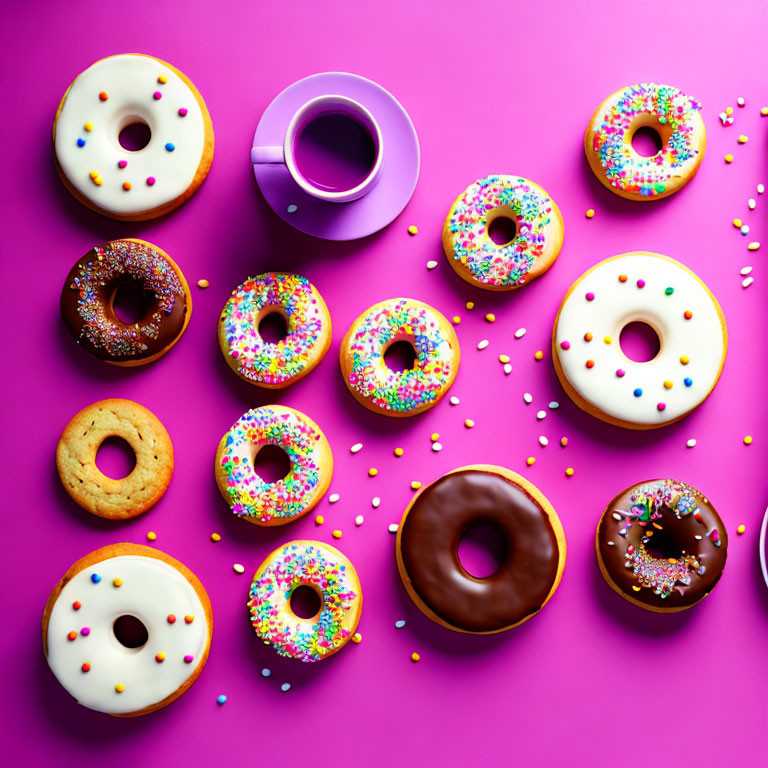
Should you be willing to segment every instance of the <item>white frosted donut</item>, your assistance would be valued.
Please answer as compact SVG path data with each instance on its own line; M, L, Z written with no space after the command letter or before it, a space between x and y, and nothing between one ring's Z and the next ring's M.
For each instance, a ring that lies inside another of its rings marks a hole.
M705 400L718 381L727 352L727 329L721 308L705 284L685 266L665 256L644 252L634 252L607 259L586 272L570 288L563 301L554 324L552 346L555 368L565 390L579 407L605 421L633 429L648 429L662 426L682 418ZM641 322L650 326L658 336L661 348L655 358L647 362L634 362L624 355L619 344L619 336L624 327L633 322Z
M62 686L84 707L115 715L142 714L170 703L192 683L204 666L208 651L212 626L209 622L210 604L201 585L194 579L206 602L205 607L198 592L189 579L195 577L170 557L150 548L127 544L109 546L88 555L70 569L52 594L43 623L44 643L49 666ZM147 630L148 639L140 648L127 648L118 640L114 626L117 619L126 615L138 618ZM145 551L153 555L110 555L115 551Z
M79 75L70 86L59 105L53 132L57 169L66 186L79 201L105 215L123 220L141 220L157 217L181 205L202 183L211 165L214 141L211 120L204 102L196 88L183 73L161 60L143 54L122 54L99 60ZM152 134L147 146L136 151L125 149L119 142L120 131L136 122L146 124Z

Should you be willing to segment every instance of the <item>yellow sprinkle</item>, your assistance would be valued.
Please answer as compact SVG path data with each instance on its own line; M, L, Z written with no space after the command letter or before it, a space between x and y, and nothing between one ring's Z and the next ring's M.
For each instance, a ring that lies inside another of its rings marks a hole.
M413 236L417 234L418 234L418 227L415 225L410 225L407 230L409 235Z
M394 456L399 457L401 457L404 453L404 449L398 447L394 449Z
M166 75L164 74L160 74L157 79L160 84L164 84L167 83L168 79Z
M560 441L560 443L562 447L566 447L568 444L568 438L566 437L562 437Z
M97 186L101 186L103 184L103 180L102 177L98 176L94 179L94 182Z
M457 325L460 324L461 320L460 316L456 315L452 317L452 320L453 324Z
M740 229L743 224L742 220L738 218L734 218L733 221L733 226Z
M673 382L669 381L670 380L665 380L663 384L666 389L670 389L673 388Z
M748 139L748 137L747 136L742 134L743 135L739 135L737 140L739 144L743 144L747 143Z
M475 305L474 302L470 301L467 301L465 305L467 310L471 310L473 309Z
M354 633L351 639L352 642L358 644L362 641L362 636L359 632L355 632L357 633Z
M487 313L485 316L485 320L490 323L496 322L495 321L495 315L492 313Z
M528 467L533 466L536 460L534 457L528 457L526 460L526 464Z
M125 685L121 683L117 683L115 687L116 692L120 693L124 691L125 689Z
M689 356L683 355L680 358L680 360L681 364L686 365L690 362Z
M368 471L368 476L372 478L373 477L374 477L378 474L378 470L374 467L371 467Z
M323 516L318 514L315 518L315 524L318 526L323 525L325 521Z
M91 179L95 180L99 176L98 172L94 170L95 171L91 171L89 175Z
M432 433L430 437L431 442L435 442L440 439L438 438L440 437L439 433Z
M129 191L132 187L131 183L128 181L124 181L126 182L123 182L122 186L125 191Z
M411 659L414 663L419 661L420 660L420 656L417 652L413 652L411 655Z
M165 660L166 656L165 652L160 651L162 652L157 653L155 658L157 662L161 662Z
M574 472L574 469L570 467L568 467L567 469L566 467L565 474L568 478L569 477L573 476Z
M727 107L725 111L728 116L732 115L734 110L733 109L732 107Z
M342 531L338 529L337 529L332 532L332 534L333 538L338 539L342 538Z
M738 535L742 535L745 531L746 529L744 524L740 524L737 529L737 533Z
M470 419L465 419L465 420L464 424L465 428L469 429L474 428L475 424L474 420Z
M752 435L748 435L744 437L743 441L744 445L750 445L753 441Z
M122 586L123 582L122 579L118 578L114 578L116 579L113 579L113 584L115 587L119 587Z
M728 164L732 163L733 159L733 155L731 154L726 154L724 160L725 158L725 162Z
M606 345L608 345L612 343L612 337L608 336L604 336L603 340Z
M501 354L500 356L499 354L499 362L503 363L505 364L510 362L510 358L509 356L505 354Z
M594 209L590 208L586 210L586 217L587 219L591 219L594 217L595 213Z
M768 107L762 107L760 111L761 116L768 116Z
M754 242L750 242L747 247L749 251L757 251L760 247L760 243L756 241Z
M221 535L215 532L211 534L210 538L212 542L217 542L221 540Z
M89 132L93 130L93 124L89 121L84 124L84 129Z
M202 289L208 288L210 284L207 279L199 279L197 283L198 287Z
M633 585L632 588L635 591L640 591L641 588L637 586Z
M155 541L157 538L157 534L153 531L149 531L146 535L147 540L151 541Z
M422 484L420 481L412 481L410 485L411 489L413 490L417 490L421 488Z
M539 350L534 355L535 360L539 361L543 359L544 354L543 351Z

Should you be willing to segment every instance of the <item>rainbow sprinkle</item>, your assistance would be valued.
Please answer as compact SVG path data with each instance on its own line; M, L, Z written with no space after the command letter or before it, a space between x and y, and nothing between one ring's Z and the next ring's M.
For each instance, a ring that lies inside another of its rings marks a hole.
M684 175L696 167L700 147L695 140L693 116L701 110L700 103L673 87L651 83L643 83L629 86L612 98L610 107L603 113L601 121L594 131L591 150L597 155L609 185L625 192L651 197L665 194L670 177ZM668 135L660 151L652 157L642 157L631 147L630 138L637 126L637 119L647 115L653 116Z
M435 403L450 386L457 372L454 356L453 341L445 336L440 325L441 315L426 304L408 299L400 298L377 304L357 320L349 334L347 345L352 357L352 368L347 378L349 387L383 410L406 412L424 408L424 404ZM416 354L413 368L398 372L392 371L385 364L383 354L390 345L399 341L406 341L414 346Z
M319 347L323 346L325 305L313 285L303 276L281 273L266 273L247 280L233 291L222 312L223 332L227 347L226 352L233 361L239 374L250 381L272 385L282 385L305 372L311 361L316 362ZM260 319L276 310L286 317L288 328L288 336L274 344L263 341L258 329Z
M266 523L276 518L291 519L302 515L312 508L320 480L319 445L324 439L318 428L305 416L297 411L279 406L266 406L249 410L233 426L225 436L219 464L226 477L226 492L231 510L236 516L252 518L261 523ZM252 446L275 445L285 451L291 461L291 468L287 476L273 483L266 482L255 472L251 457Z
M253 627L264 642L273 646L278 654L308 662L316 662L343 646L351 635L352 628L345 627L345 621L359 595L356 574L338 559L335 551L319 543L292 542L271 554L250 587L248 607ZM320 614L311 621L296 618L292 620L292 612L285 609L295 589L304 584L320 591L322 603Z
M448 224L449 231L453 234L453 258L469 269L473 279L481 284L497 286L517 286L525 283L525 276L543 253L546 243L545 230L550 223L553 206L552 200L536 185L521 177L493 175L478 180L468 187L454 205ZM517 231L512 241L503 245L496 244L487 234L488 213L500 207L506 208L516 224Z

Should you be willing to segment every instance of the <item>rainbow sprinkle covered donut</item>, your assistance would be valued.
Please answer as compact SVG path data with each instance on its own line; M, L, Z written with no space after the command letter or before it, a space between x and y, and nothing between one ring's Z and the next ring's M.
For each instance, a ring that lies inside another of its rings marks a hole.
M459 276L471 284L491 290L503 291L518 288L542 274L554 263L562 247L564 234L563 219L557 206L543 189L533 182L519 176L491 175L474 182L455 200L445 220L442 236L443 247L449 262ZM499 244L489 235L489 229L497 219L506 219L507 226L513 228L508 242Z
M329 487L333 470L333 459L330 446L322 431L310 418L298 411L285 406L273 405L248 410L221 439L215 458L215 476L221 493L235 515L261 526L275 526L285 524L306 514L317 504ZM255 471L254 458L265 445L277 446L285 452L290 462L290 470L285 477L272 483L263 480Z
M585 150L590 167L603 185L620 196L635 200L653 200L668 196L679 190L694 177L704 156L706 145L706 133L699 102L672 86L649 83L628 86L612 94L598 107L591 119L584 138ZM632 146L632 138L638 129L650 127L660 136L662 147L653 157L642 157Z
M408 416L423 412L436 405L452 385L458 370L460 355L458 340L452 326L442 314L425 303L412 299L398 298L378 303L367 310L354 321L341 344L340 363L345 382L349 390L358 401L372 411L393 416ZM401 371L394 371L387 367L384 358L385 351L393 344L404 341L411 345L415 353L414 367Z
M308 662L323 660L339 650L351 639L359 621L362 605L362 591L355 569L346 557L333 547L320 542L303 540L290 542L271 553L258 568L250 588L248 606L252 625L265 644L271 644L280 655ZM291 608L291 597L298 587L309 587L317 593L321 602L319 611L314 617L304 619L296 615Z
M299 275L283 273L266 273L248 279L233 291L220 316L218 333L220 346L228 365L244 380L265 388L283 388L305 376L319 364L331 344L331 318L324 300L315 287L305 278ZM287 337L274 343L265 341L259 331L259 324L266 317L276 313L283 315L287 324Z

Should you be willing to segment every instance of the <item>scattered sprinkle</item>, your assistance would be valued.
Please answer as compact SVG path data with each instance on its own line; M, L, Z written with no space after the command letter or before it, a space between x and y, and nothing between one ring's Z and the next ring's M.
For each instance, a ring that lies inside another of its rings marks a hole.
M391 523L388 527L388 532L391 534L396 534L398 530L398 524L396 523Z
M756 206L756 202L754 198L750 198L748 201L748 207L750 210L754 210Z
M752 444L753 440L752 435L748 435L743 438L743 441L744 445L748 445Z
M378 472L377 468L373 467L370 467L368 471L368 476L372 478L376 476L377 476Z
M754 279L752 276L748 277L742 281L742 286L743 288L747 288L753 283Z
M406 623L405 620L397 620L395 623L395 628L399 629L404 627Z
M732 163L733 159L733 155L731 154L726 154L724 160L725 158L725 163L728 164Z
M399 457L403 456L405 450L399 447L396 447L393 452L393 453L395 457Z
M741 219L739 218L734 218L733 221L733 226L737 228L741 227L743 223Z
M560 444L563 448L567 446L568 444L568 438L566 437L562 437L560 440Z
M333 504L338 502L341 496L337 493L331 493L328 499L329 503Z
M740 275L745 276L750 274L753 268L752 266L743 266L740 271Z
M418 227L415 225L410 225L407 230L408 234L412 236L414 236L419 233L418 232Z
M438 452L442 450L442 444L438 442L436 442L432 444L432 449L434 452Z
M414 651L411 655L411 661L415 663L419 661L421 657L419 656L421 655Z
M355 525L359 527L360 526L364 523L364 519L363 515L357 515L355 519Z
M565 471L565 475L568 477L572 477L574 474L574 470L572 467L568 467Z
M342 531L338 529L336 529L332 531L332 537L335 539L341 539L343 535Z
M97 573L93 573L92 575L91 573L91 579L92 583L97 584L102 580L102 576Z
M203 278L203 279L198 279L197 284L200 289L204 289L208 288L210 284L208 280Z
M467 310L471 310L473 309L475 305L474 302L470 301L467 301L465 305L465 306Z
M372 508L376 509L380 506L381 500L379 497L374 497L371 502Z
M455 406L459 404L460 402L459 398L455 396L452 396L449 401L450 405Z
M245 570L245 568L242 564L238 563L234 563L236 564L233 564L233 571L238 574L243 574Z
M417 490L421 488L422 484L420 481L412 481L410 485L411 489L413 490Z
M227 699L227 695L221 694L217 697L217 704L220 706L226 703Z
M286 692L290 690L292 684L288 683L283 683L281 686L281 690L282 692Z
M510 358L509 356L505 354L501 354L500 356L499 354L499 362L503 363L505 364L510 362Z
M743 134L739 135L737 140L739 144L746 144L748 141L748 136Z
M586 214L585 214L587 219L591 219L594 217L595 213L594 209L591 208L587 209Z
M539 410L536 415L537 420L542 420L546 417L547 413L543 410Z
M768 116L768 107L762 107L760 111L761 116Z
M357 632L351 637L351 641L356 644L358 644L362 641L362 637L361 633Z
M435 260L430 260L426 262L426 267L428 270L432 270L438 266L438 262Z
M455 325L457 325L461 323L461 319L460 316L456 315L452 317L452 323Z
M491 323L495 322L496 318L494 314L492 313L487 313L484 318L486 322Z
M318 526L323 525L325 521L323 516L318 514L316 516L314 521L316 526Z
M475 421L471 419L465 419L464 424L465 428L470 429L474 427L475 425Z
M737 106L741 108L745 107L745 99L742 97L738 97L737 100Z
M512 371L512 367L510 363L506 363L505 365L504 363L503 370L505 375L509 375Z
M163 663L166 658L166 656L165 652L158 652L155 657L155 661L158 663Z
M440 439L438 438L440 437L439 433L432 433L430 437L431 442L435 442Z
M270 669L268 668L263 668L261 671L261 675L266 678L269 678L272 674Z
M123 583L122 579L118 577L113 579L113 586L117 588L121 587Z
M523 337L526 333L527 332L525 328L520 328L515 332L514 336L517 340Z
M351 453L355 454L364 448L362 443L357 443L353 445L352 445L350 449Z
M544 355L543 351L539 350L534 354L534 358L536 361L540 361L543 359Z
M480 341L477 345L477 349L479 350L483 350L484 349L489 345L489 341L486 339Z
M530 404L533 400L533 399L532 395L528 393L524 393L523 397L524 401L526 404Z
M738 526L737 530L737 534L739 535L743 535L744 531L745 533L746 528L744 524L742 524Z
M696 446L697 442L695 438L690 438L686 443L686 447L688 448L692 448Z
M749 251L756 251L760 248L760 244L758 241L754 241L749 243L747 247Z
M759 184L758 184L756 189L758 194L763 194L765 190L765 186L761 183Z
M549 441L546 437L542 435L538 439L541 446L545 447L547 446Z
M529 467L533 466L536 460L535 457L529 456L526 460L526 465Z
M740 229L741 234L744 236L748 235L750 230L749 226L745 224Z
M298 206L294 204L291 204L287 206L287 212L290 213L294 213L298 210Z
M147 532L146 537L148 541L154 541L157 539L157 535L154 531L151 531Z
M558 409L560 406L559 402L555 401L551 401L548 405L548 409L554 410Z
M122 693L125 689L125 685L121 683L117 683L115 687L115 691L118 693Z

